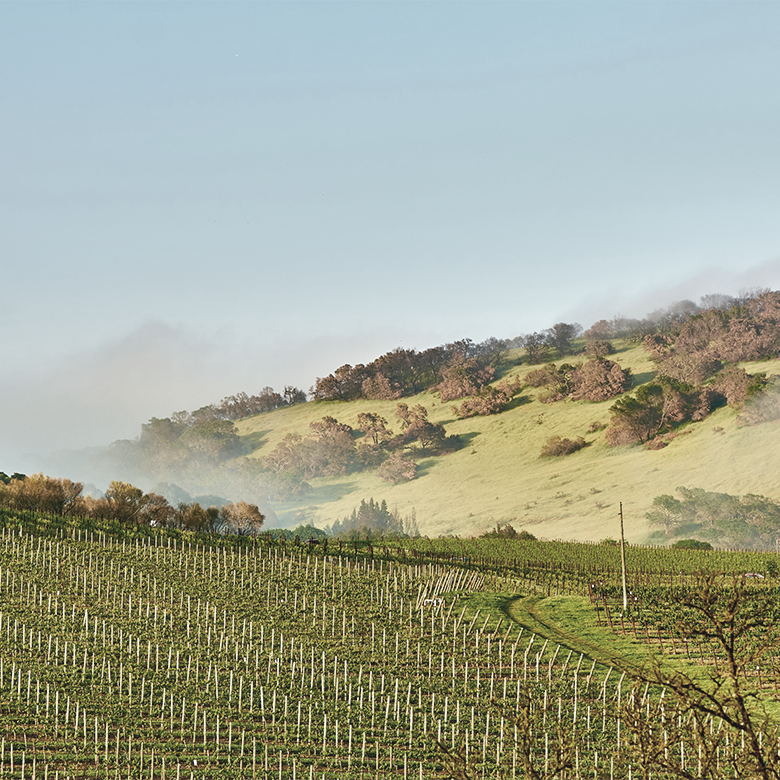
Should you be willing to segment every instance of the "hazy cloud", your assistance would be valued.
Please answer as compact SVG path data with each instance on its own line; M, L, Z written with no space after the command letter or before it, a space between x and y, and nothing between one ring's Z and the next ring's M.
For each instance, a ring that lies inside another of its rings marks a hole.
M632 285L629 275L621 283L604 283L604 293L591 295L591 300L567 307L559 319L566 321L577 320L586 328L599 319L609 319L618 314L633 318L641 319L657 309L666 307L676 301L688 299L698 304L702 296L714 293L736 295L744 290L767 287L780 290L780 258L775 258L745 267L737 263L730 267L713 267L701 269L692 274L681 271L678 279L672 280L667 277L643 286Z
M0 456L6 468L33 470L37 461L36 454L46 454L61 448L76 448L105 444L112 440L138 435L140 423L164 409L207 402L210 392L217 391L222 363L217 339L199 336L190 331L159 322L148 322L123 337L106 341L97 348L72 352L42 363L32 362L28 371L18 372L0 386L0 403L10 414L3 415L0 425Z
M243 390L252 394L269 385L280 391L286 383L308 390L318 376L325 376L343 363L365 363L398 346L421 349L466 336L478 341L492 335L503 338L549 327L557 321L578 321L586 328L598 319L621 315L641 318L658 308L688 297L697 303L702 295L717 292L736 294L742 289L760 286L780 288L780 258L748 267L714 268L685 276L673 285L666 279L645 287L616 285L582 302L554 296L544 314L518 309L516 315L507 314L503 332L487 333L468 329L477 324L464 312L463 328L448 333L452 320L435 325L419 323L410 315L381 327L371 322L364 328L347 329L343 323L326 321L321 330L288 332L283 323L255 325L255 329L233 326L207 332L152 319L117 337L107 337L93 346L60 351L54 358L31 338L26 343L27 360L0 384L0 471L28 471L67 468L68 459L51 460L54 452L106 445L117 439L137 437L142 422L183 409L192 410ZM65 476L86 478L76 471Z
M116 439L137 437L141 424L154 416L163 417L182 409L192 410L241 391L255 393L268 384L280 391L286 383L308 390L317 376L324 375L345 362L367 361L398 345L391 334L378 330L285 337L282 328L270 335L224 329L208 334L156 320L148 321L122 336L108 339L94 347L28 362L28 368L19 368L0 385L0 404L5 412L0 418L0 470L32 472L53 466L53 452L107 445ZM57 458L58 469L64 468L62 458ZM82 474L74 473L67 476L82 478Z

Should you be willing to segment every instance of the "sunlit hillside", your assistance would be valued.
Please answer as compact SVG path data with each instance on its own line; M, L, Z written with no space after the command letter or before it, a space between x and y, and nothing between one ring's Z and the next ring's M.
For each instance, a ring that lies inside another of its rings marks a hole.
M306 521L321 527L349 514L364 499L384 500L403 515L415 514L421 533L433 536L443 534L474 535L499 523L512 522L516 528L524 527L540 538L595 540L619 535L618 505L622 502L627 538L637 543L646 540L650 531L645 515L655 497L684 485L733 494L756 493L780 499L780 476L776 422L738 428L734 409L721 407L703 421L684 426L668 447L651 452L640 446L608 447L602 430L590 433L591 423L608 423L613 400L597 403L569 400L544 405L537 399L538 391L527 387L509 410L497 415L459 420L452 412L453 403L442 403L436 394L424 393L402 401L427 407L431 421L444 424L447 433L459 435L463 448L448 455L421 459L415 480L395 485L383 481L375 471L352 473L341 477L309 480L313 490L300 500L275 507L280 523L287 526ZM355 427L359 412L376 411L396 428L395 401L359 401L345 402L311 402L237 421L236 428L254 457L266 456L289 433L308 434L309 424L327 415ZM634 372L635 386L653 379L654 367L642 346L616 341L617 352L609 357ZM565 457L540 458L541 445L552 435L584 437L590 446ZM742 365L750 372L780 373L780 360ZM504 376L525 375L534 367L523 365L507 369Z

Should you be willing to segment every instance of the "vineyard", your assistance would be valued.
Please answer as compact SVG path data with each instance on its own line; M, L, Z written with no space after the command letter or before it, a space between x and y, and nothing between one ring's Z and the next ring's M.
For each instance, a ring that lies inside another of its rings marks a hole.
M116 529L81 520L3 511L0 523L0 775L10 778L318 778L712 777L743 776L752 751L746 732L723 717L682 706L678 695L632 673L636 660L610 663L556 633L527 625L516 610L544 604L579 605L596 645L631 646L673 668L725 675L730 660L715 636L702 639L696 611L682 602L705 567L741 576L743 588L775 603L774 555L630 549L630 607L622 609L619 550L611 546L495 540L403 540L373 544L316 544L259 537L199 537L145 527ZM776 647L759 622L740 640L753 665L743 667L739 685L761 699L773 699L777 691ZM771 723L762 724L761 744L778 744Z

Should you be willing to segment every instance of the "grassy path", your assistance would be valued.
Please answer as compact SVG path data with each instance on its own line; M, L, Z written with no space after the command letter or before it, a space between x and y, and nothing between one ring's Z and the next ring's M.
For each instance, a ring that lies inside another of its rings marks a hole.
M598 626L595 613L587 598L574 596L545 596L481 592L462 597L461 604L466 607L467 619L471 619L479 610L480 614L479 623L490 613L497 620L509 620L542 637L583 655L598 663L615 667L630 673L635 673L643 667L651 665L660 654L655 652L644 642L628 636L621 636L604 627Z
M679 655L674 656L662 654L643 641L636 639L628 633L624 636L598 624L588 598L572 596L558 596L552 597L511 595L495 601L503 615L539 635L601 664L608 665L630 676L657 664L666 672L678 671L705 684L713 670L708 666L701 665ZM757 710L762 710L774 720L780 720L780 703L765 689L761 703L756 702Z
M496 619L509 620L540 636L601 664L610 666L634 676L643 669L648 670L655 664L668 672L679 671L693 678L708 679L711 669L679 655L664 654L642 639L635 638L629 626L624 635L598 624L595 611L585 596L546 596L499 593L475 593L462 597L469 619L479 610L483 618L490 614Z
M586 597L566 596L545 597L539 596L516 597L506 604L505 614L511 619L535 633L596 661L630 673L651 665L654 660L660 659L660 654L645 643L630 636L621 636L605 627L598 626L593 609Z

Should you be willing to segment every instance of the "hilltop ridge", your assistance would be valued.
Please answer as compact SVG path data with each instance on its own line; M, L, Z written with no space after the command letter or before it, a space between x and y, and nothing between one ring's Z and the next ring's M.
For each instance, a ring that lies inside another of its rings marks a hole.
M511 523L541 537L595 541L618 533L617 508L622 501L628 538L635 542L645 541L652 530L645 517L656 495L673 492L680 485L732 493L757 493L780 498L780 479L774 458L776 425L737 426L737 411L726 406L715 410L705 421L689 424L670 446L651 451L640 445L609 447L603 430L590 431L592 423L607 425L614 398L602 402L564 401L547 405L538 400L543 391L528 388L514 407L496 415L456 420L451 403L444 403L429 391L403 400L425 406L431 420L462 440L463 448L442 456L421 457L416 478L408 482L390 485L372 471L310 479L311 492L291 501L274 503L281 525L296 525L302 521L321 526L347 515L362 498L384 499L404 516L414 511L422 534L433 535L478 535L498 523ZM253 449L249 457L263 458L290 433L305 434L310 424L328 415L354 428L358 414L373 411L391 420L398 401L359 400L351 401L315 401L236 421L239 438ZM609 357L633 373L636 387L656 377L655 366L641 345L615 341L616 352ZM539 449L553 435L583 437L589 446L566 457L541 458ZM780 360L740 364L750 372L780 373ZM503 376L523 378L538 366L524 364L508 369Z
M256 395L240 393L191 412L182 411L144 423L138 439L117 441L94 457L108 477L138 484L174 503L200 496L205 506L243 499L258 504L270 527L328 526L349 516L364 501L384 502L393 516L429 535L476 535L503 523L526 528L538 537L594 541L617 535L617 515L622 502L628 538L633 542L665 541L657 532L710 523L713 514L697 518L689 500L683 508L672 496L678 488L695 489L709 502L716 493L721 516L734 496L754 494L776 501L780 495L774 440L780 411L780 292L756 290L737 297L704 296L701 306L682 300L639 321L620 317L595 322L585 333L577 323L558 323L549 329L506 340L491 338L478 344L466 339L419 351L398 348L366 364L344 365L316 381L309 393L288 385L281 394L266 386ZM747 517L759 504L747 501L741 532L708 535L718 544L774 545L774 520ZM650 527L649 511L660 526Z

